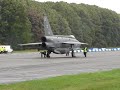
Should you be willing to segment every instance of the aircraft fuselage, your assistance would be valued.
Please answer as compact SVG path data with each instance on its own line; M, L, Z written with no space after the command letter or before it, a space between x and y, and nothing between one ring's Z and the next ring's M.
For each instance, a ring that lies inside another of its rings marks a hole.
M77 45L73 44L75 45L71 44L67 44L63 42L79 42L74 36L70 35L65 35L67 36L63 35L54 35L52 36L45 36L43 41L42 39L43 44L42 47L43 47L48 50L49 50L54 53L59 54L64 54L69 51L73 49L71 48L76 48L81 46L79 45L75 44Z

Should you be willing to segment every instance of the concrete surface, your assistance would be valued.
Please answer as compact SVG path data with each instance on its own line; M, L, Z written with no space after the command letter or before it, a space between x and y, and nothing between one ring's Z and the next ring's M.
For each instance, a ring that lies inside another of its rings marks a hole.
M120 68L120 51L115 51L111 52L88 52L88 55L86 59L83 55L83 53L77 53L76 56L78 57L72 58L71 56L67 56L67 57L64 55L51 54L51 58L41 58L39 52L25 53L20 53L4 54L0 54L0 84L11 83L12 83L29 80L45 78L50 77L58 76L62 75L75 74L86 72L93 72L98 71L109 70L113 69Z

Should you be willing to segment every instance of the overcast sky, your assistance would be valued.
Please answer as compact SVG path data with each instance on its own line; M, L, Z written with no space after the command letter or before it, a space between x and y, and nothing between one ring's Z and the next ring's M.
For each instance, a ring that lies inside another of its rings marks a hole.
M60 1L62 1L70 3L77 3L78 4L83 3L91 5L96 5L100 7L107 8L111 10L115 11L120 14L120 0L34 0L37 1L42 2L51 1L55 2Z

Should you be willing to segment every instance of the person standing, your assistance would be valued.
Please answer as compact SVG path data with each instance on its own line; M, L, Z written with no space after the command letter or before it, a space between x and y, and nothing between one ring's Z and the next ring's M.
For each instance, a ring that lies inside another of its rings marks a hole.
M40 51L41 55L41 59L42 57L46 58L47 50L42 50Z
M87 57L88 48L86 46L83 50L84 56Z

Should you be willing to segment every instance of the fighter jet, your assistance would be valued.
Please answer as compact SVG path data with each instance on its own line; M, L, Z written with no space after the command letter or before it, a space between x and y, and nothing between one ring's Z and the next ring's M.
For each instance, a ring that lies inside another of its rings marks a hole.
M46 57L50 58L51 51L52 52L56 54L66 54L70 52L71 50L71 56L74 57L75 57L74 48L80 48L81 43L82 44L86 44L88 43L83 43L78 41L73 35L54 35L51 29L51 27L48 20L47 16L44 16L44 30L45 34L42 38L41 36L41 42L33 43L19 44L20 46L27 47L35 48L39 50L47 50L47 52Z

